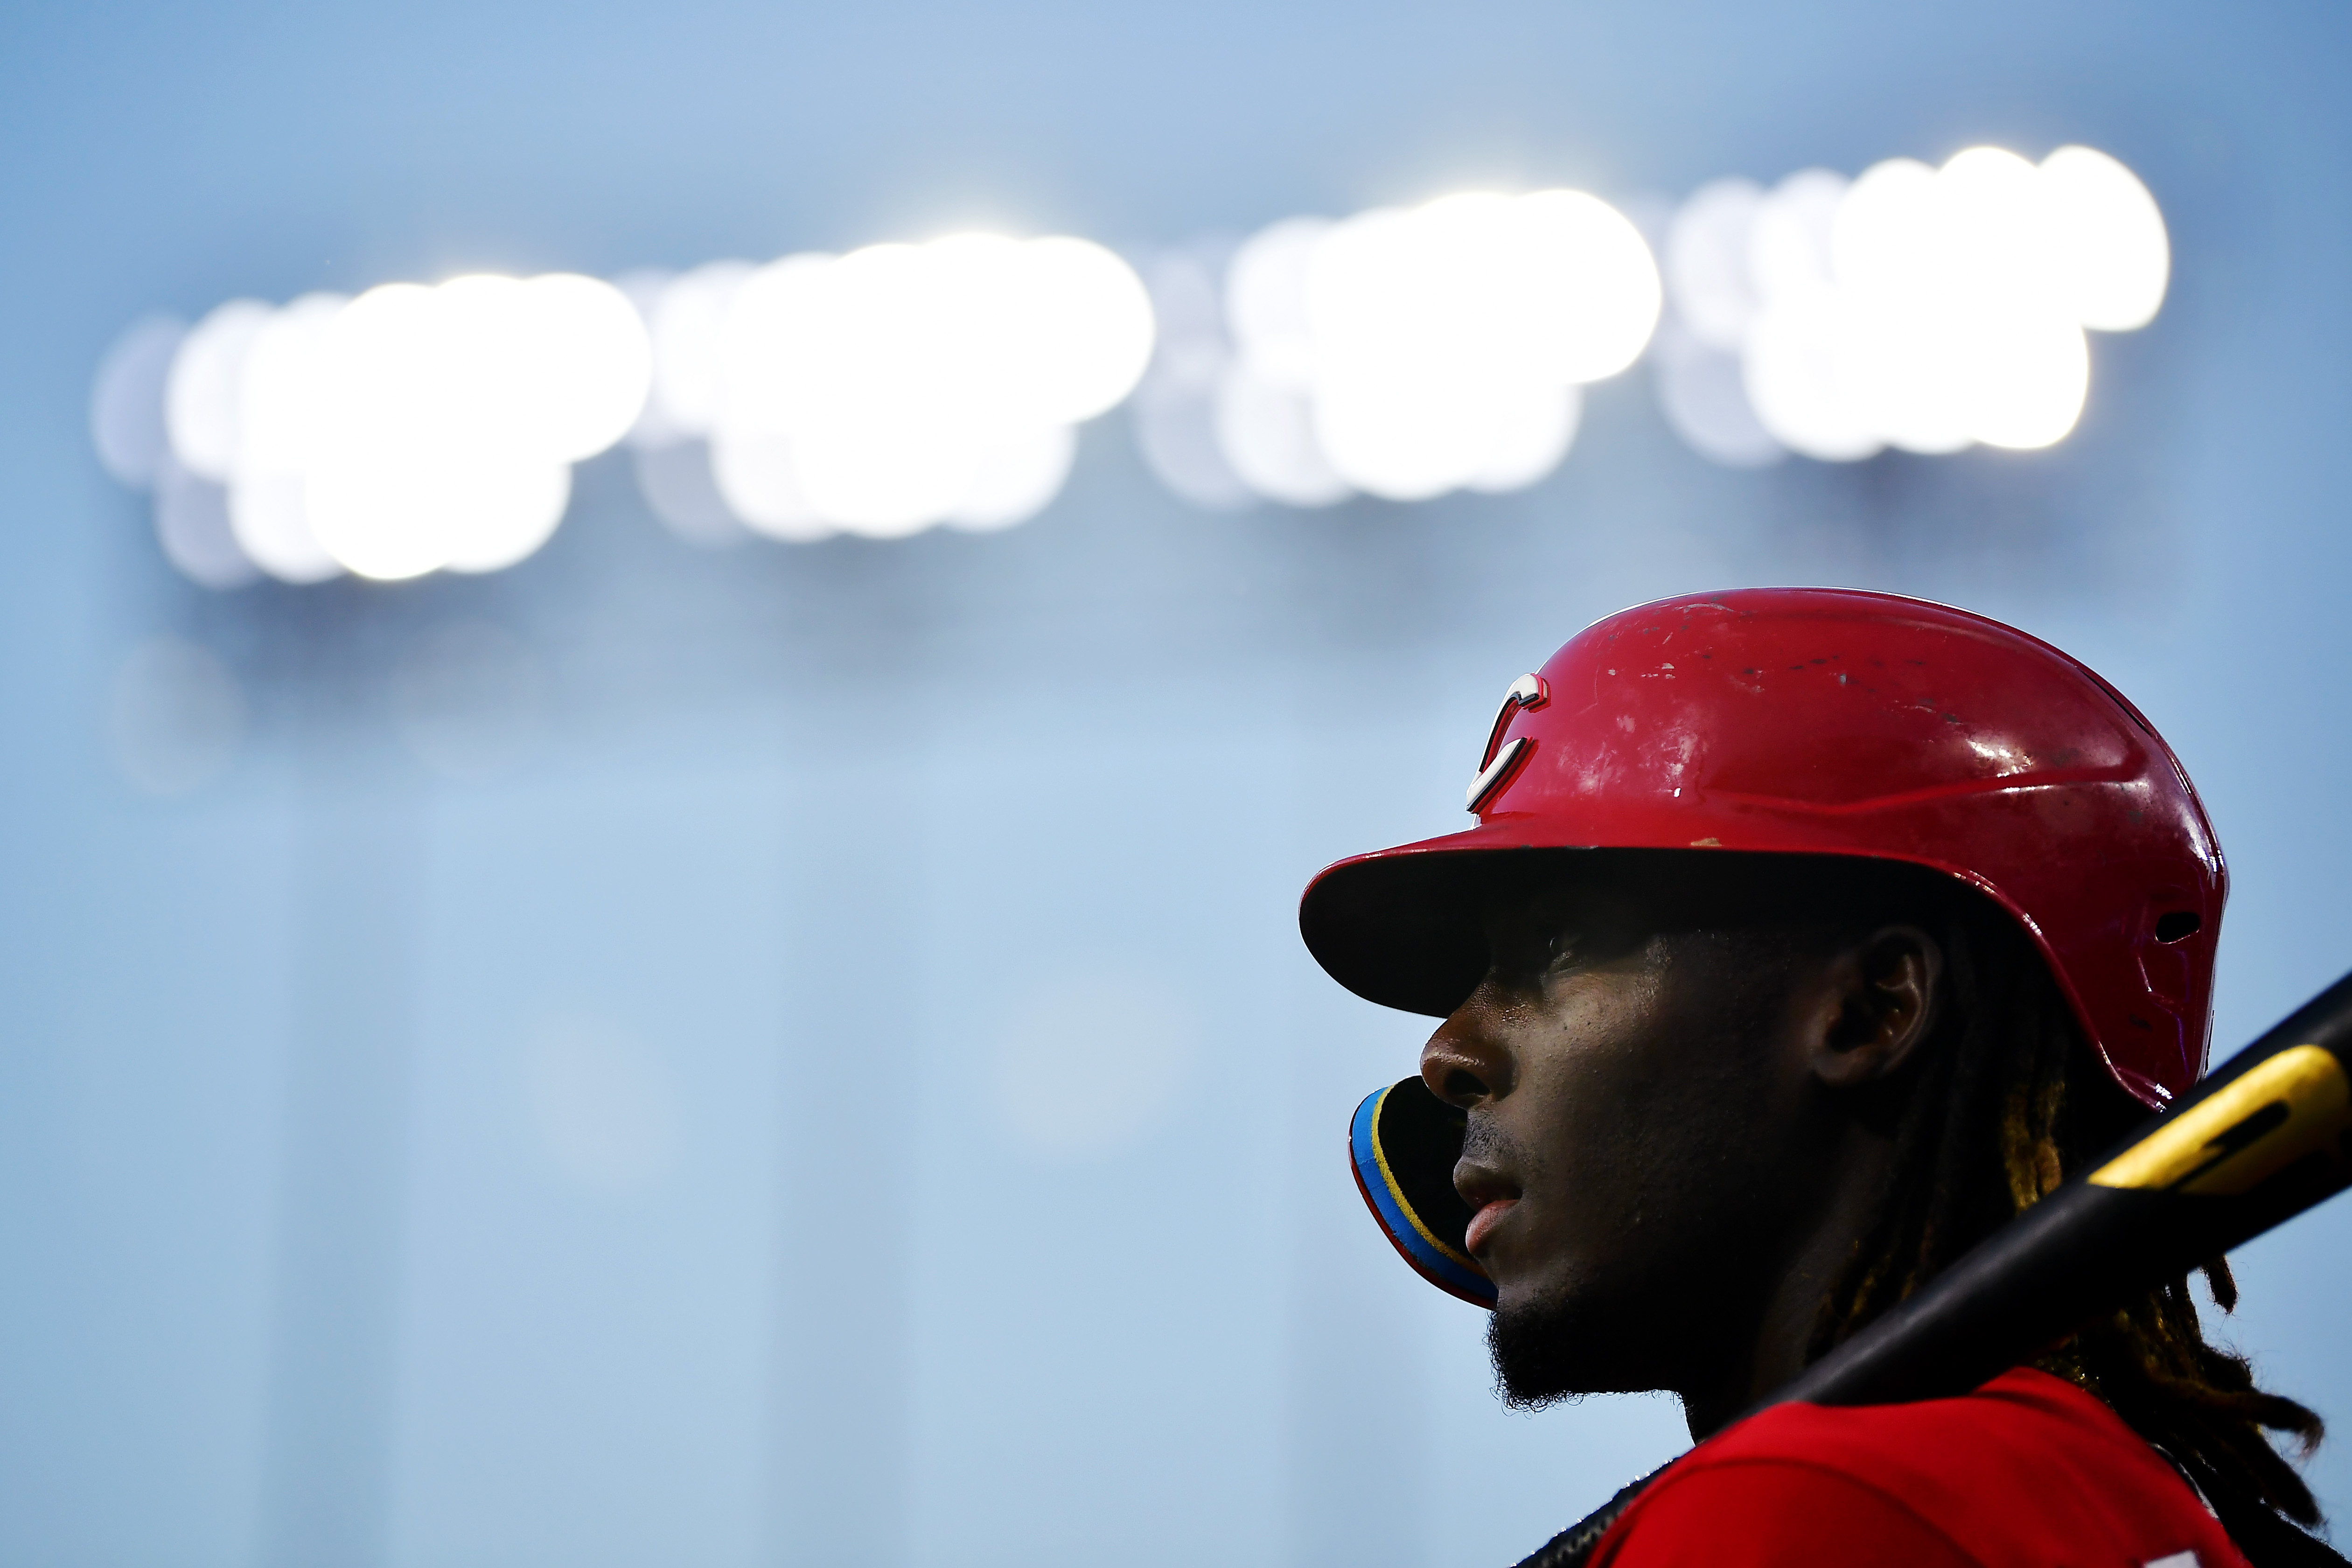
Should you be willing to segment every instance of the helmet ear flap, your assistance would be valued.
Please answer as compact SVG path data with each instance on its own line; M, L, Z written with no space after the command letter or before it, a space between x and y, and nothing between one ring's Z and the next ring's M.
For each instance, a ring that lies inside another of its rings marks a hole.
M1374 1218L1401 1256L1429 1282L1472 1304L1492 1309L1497 1294L1492 1282L1467 1252L1465 1238L1474 1211L1454 1188L1453 1170L1462 1153L1466 1131L1465 1113L1439 1100L1416 1075L1369 1095L1358 1107L1350 1125L1350 1162L1358 1187Z

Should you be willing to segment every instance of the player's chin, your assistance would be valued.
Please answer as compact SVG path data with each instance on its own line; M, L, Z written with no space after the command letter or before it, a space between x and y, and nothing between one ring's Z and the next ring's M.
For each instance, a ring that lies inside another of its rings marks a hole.
M1621 1329L1612 1329L1608 1313L1572 1291L1506 1291L1488 1322L1488 1345L1499 1389L1507 1403L1516 1407L1535 1407L1588 1394L1636 1391L1652 1386L1638 1364L1644 1360Z

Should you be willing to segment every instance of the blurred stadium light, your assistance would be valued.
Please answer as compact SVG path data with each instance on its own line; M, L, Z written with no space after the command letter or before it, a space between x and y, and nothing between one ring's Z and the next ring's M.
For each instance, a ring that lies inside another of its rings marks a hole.
M1202 506L1328 506L1358 492L1397 501L1531 486L1554 470L1577 437L1583 385L1619 374L1650 350L1665 418L1700 455L1739 467L1800 455L1852 462L1890 446L1922 454L2052 445L2074 428L2089 388L2088 331L2131 331L2156 315L2170 270L2163 217L2139 179L2107 154L2066 145L2040 162L1979 145L1937 167L1889 159L1853 179L1811 168L1766 189L1740 178L1704 184L1673 214L1661 266L1624 214L1581 191L1452 194L1414 208L1277 221L1228 252L1168 251L1138 269L1090 240L972 235L621 278L467 277L289 302L227 301L187 330L156 317L131 327L102 363L92 402L92 440L117 479L153 490L158 536L173 564L205 586L499 570L533 554L562 519L574 463L628 439L652 510L692 542L1009 528L1049 506L1070 471L1076 425L1135 397L1139 450L1168 486Z
M1851 183L1825 170L1801 171L1768 192L1742 179L1704 185L1675 214L1665 264L1682 341L1662 362L1661 396L1671 419L1696 448L1735 464L1769 460L1774 444L1820 460L1855 461L1890 445L1918 453L1949 453L1977 443L2021 450L2051 445L2074 429L2088 390L2086 330L2130 331L2153 319L2165 293L2170 259L2162 218L2144 185L2118 162L2085 147L2061 147L2037 166L1996 147L1971 147L1936 169L1906 158L1880 162ZM1717 357L1736 361L1746 410L1706 392L1730 379Z

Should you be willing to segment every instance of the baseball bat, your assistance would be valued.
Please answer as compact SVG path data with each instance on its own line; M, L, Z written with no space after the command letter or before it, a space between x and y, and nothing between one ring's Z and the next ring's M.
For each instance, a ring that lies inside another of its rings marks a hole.
M2220 1067L2128 1138L1963 1256L1923 1289L1772 1394L1754 1409L1791 1402L1843 1406L1901 1403L1964 1394L2051 1346L2144 1291L2222 1255L2352 1185L2352 975L2347 975ZM1559 1568L1580 1562L1648 1478L1528 1559L1522 1568Z

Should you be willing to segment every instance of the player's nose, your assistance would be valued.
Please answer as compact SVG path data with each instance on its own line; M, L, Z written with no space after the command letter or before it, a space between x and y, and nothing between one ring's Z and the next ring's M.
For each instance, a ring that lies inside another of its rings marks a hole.
M1494 1010L1487 1005L1486 986L1483 986L1434 1031L1421 1051L1421 1076L1432 1094L1464 1111L1510 1093L1515 1075L1513 1058L1507 1045L1490 1026Z

